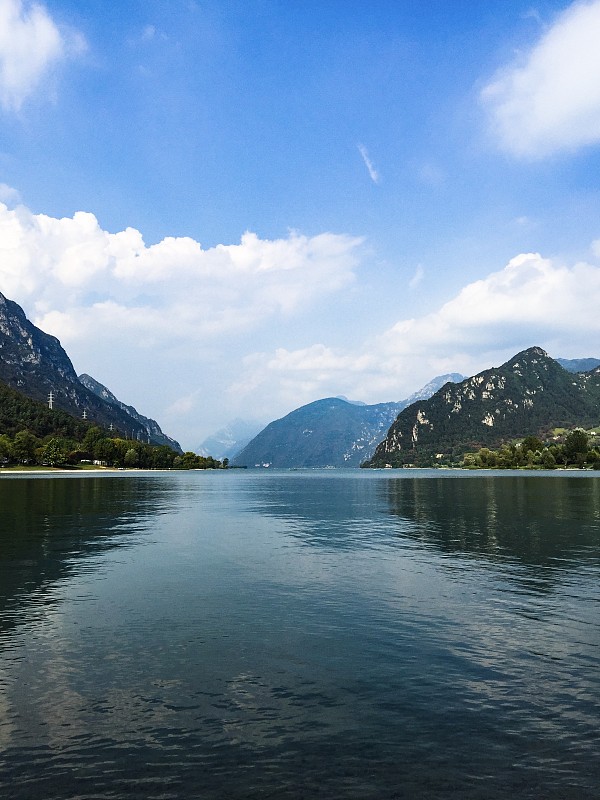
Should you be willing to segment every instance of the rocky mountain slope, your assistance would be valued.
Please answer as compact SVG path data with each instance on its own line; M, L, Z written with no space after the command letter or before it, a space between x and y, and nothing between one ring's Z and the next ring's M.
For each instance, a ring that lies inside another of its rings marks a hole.
M29 321L21 307L0 293L0 381L28 397L46 404L52 391L54 408L61 409L80 419L85 415L88 421L106 428L112 426L116 432L134 438L138 438L160 444L165 443L149 433L139 418L132 417L122 407L100 397L80 382L69 358L58 339L42 331Z
M414 403L402 411L390 428L386 437L378 446L367 466L401 466L405 464L426 465L455 458L466 451L484 446L497 447L504 441L531 435L544 436L554 427L594 426L600 424L600 366L583 373L570 373L540 348L533 347L518 354L502 366L486 370L457 384L450 384L437 391L430 399Z
M302 406L284 417L271 423L252 440L232 461L233 465L256 466L267 465L280 468L317 467L356 467L371 456L392 422L404 407L420 397L429 396L441 386L454 379L463 379L459 374L440 376L405 401L368 405L355 403L339 398L327 398Z
M109 389L89 375L85 374L80 374L78 378L82 385L88 389L100 398L110 404L118 407L123 411L132 419L140 423L150 441L156 444L168 446L180 453L182 452L181 448L178 442L164 434L159 425L155 420L142 415L132 406L126 404L119 400Z

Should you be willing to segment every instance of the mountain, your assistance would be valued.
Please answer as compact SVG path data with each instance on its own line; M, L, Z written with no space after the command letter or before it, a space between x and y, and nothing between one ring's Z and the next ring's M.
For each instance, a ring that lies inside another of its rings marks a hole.
M50 410L47 403L36 401L0 382L0 434L5 434L12 438L20 431L27 431L39 438L50 436L63 437L82 441L89 427L87 423L59 409Z
M463 377L456 375L440 376L407 400L370 405L358 404L337 397L322 399L300 407L284 417L271 423L252 440L232 461L233 465L240 466L266 465L283 468L302 467L356 467L372 455L376 446L400 411L416 398L429 391L429 395L450 380Z
M69 358L58 339L42 331L29 321L21 307L0 293L0 381L24 395L47 405L51 392L53 399L53 407L65 411L79 419L85 415L88 421L105 428L112 426L114 430L128 437L155 440L154 436L149 434L142 422L131 416L119 406L100 397L80 382Z
M264 427L264 423L260 423L241 419L236 419L206 438L196 450L199 455L204 456L210 455L219 460L226 458L230 460L239 454Z
M117 399L115 395L106 387L97 381L92 377L84 373L77 377L83 386L100 398L110 404L118 407L123 411L132 419L141 424L145 432L146 436L153 443L160 445L165 445L180 453L183 452L178 442L164 434L157 422L140 414L133 406L128 405Z
M565 359L559 358L555 360L565 369L570 372L575 373L586 372L594 369L600 365L600 359L594 358L570 359Z
M414 403L401 412L366 466L381 467L386 465L399 466L406 464L424 465L451 460L471 449L500 446L502 442L530 435L544 437L555 427L591 426L600 423L600 367L584 373L574 374L566 370L539 347L533 347L518 354L502 366L486 370L457 384L444 386L429 399Z
M445 375L437 376L419 390L411 395L405 400L401 404L404 408L419 400L428 399L448 382L457 383L464 380L465 376L458 373L450 373Z

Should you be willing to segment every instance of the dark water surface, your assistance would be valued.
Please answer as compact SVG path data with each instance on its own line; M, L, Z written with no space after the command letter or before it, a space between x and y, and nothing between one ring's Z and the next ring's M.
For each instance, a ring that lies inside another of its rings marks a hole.
M532 798L581 800L600 797L600 479L591 474L558 476L412 471L271 472L266 470L89 477L0 476L0 797L72 800L119 798Z

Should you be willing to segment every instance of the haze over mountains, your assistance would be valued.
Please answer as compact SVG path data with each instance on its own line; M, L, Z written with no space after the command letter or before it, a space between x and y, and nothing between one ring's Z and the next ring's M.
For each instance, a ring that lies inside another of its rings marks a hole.
M206 456L210 455L220 460L226 458L231 460L264 428L266 423L242 419L235 419L206 438L196 450L199 455Z
M127 437L161 445L166 444L181 453L181 447L177 442L164 434L157 422L142 416L132 407L120 402L111 392L89 376L82 376L83 380L79 379L68 356L58 339L45 333L30 322L20 306L0 293L0 381L30 398L47 404L51 392L54 407L67 412L80 419L84 417L89 421Z

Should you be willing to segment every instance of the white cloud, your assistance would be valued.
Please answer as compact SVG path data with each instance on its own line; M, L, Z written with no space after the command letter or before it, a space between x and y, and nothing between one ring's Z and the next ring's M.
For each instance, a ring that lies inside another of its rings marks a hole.
M570 150L600 142L600 0L573 3L518 62L502 70L482 92L482 98L491 112L493 130L503 148L511 154L522 157L542 157L563 150Z
M421 317L401 320L390 329L353 351L336 350L320 344L294 351L279 349L272 354L256 354L247 358L245 372L234 390L250 397L264 394L267 386L278 387L282 401L289 401L290 409L319 397L343 394L369 402L403 399L436 375L455 370L469 375L502 362L522 349L534 345L544 346L554 357L587 354L593 341L600 347L600 267L581 262L569 267L534 254L521 254L511 260L505 268L467 286L435 312Z
M371 179L375 184L379 184L381 179L379 173L373 163L365 146L361 144L357 145L360 154L367 169Z
M380 338L381 352L392 358L427 357L429 353L460 353L478 360L480 352L503 352L535 344L550 346L557 342L574 347L587 345L592 337L600 332L600 316L597 311L600 294L600 267L582 262L569 267L530 253L517 256L503 269L464 287L459 294L433 313L420 318L400 321Z
M229 418L222 406L228 387L241 373L243 356L257 346L253 337L267 336L276 343L279 332L295 328L303 331L303 320L311 310L352 283L360 260L362 238L326 233L310 237L293 231L282 239L266 240L245 232L238 244L219 245L206 249L190 237L169 237L147 247L140 232L131 228L113 234L102 229L94 215L83 211L62 219L33 213L22 205L12 210L0 203L0 291L23 306L30 319L42 329L58 337L80 371L91 373L127 402L163 422L170 434L185 440L192 446L211 430L196 431L203 425L220 427ZM231 417L240 412L233 407Z
M33 92L58 63L67 57L81 51L84 47L83 37L73 32L61 31L42 4L26 2L22 0L0 0L0 103L7 110L18 111L27 97Z
M568 265L534 254L520 254L502 269L468 285L433 313L405 319L354 347L334 346L343 327L354 324L336 305L341 292L353 282L362 252L360 238L326 233L311 238L294 232L279 240L265 240L246 232L238 244L204 248L192 238L169 238L147 247L140 232L131 228L113 234L103 230L93 214L81 212L63 219L34 214L22 205L12 210L0 203L0 291L23 306L29 317L41 328L59 337L78 369L92 374L127 402L156 419L186 447L194 447L203 437L235 416L274 418L321 397L341 394L371 403L404 398L436 375L454 370L468 375L500 362L534 343L556 356L599 355L592 350L600 344L600 268L593 261ZM600 243L594 242L590 251L600 258ZM423 274L417 268L413 283Z
M168 238L147 247L140 232L131 228L112 234L101 229L93 213L78 212L71 218L56 219L45 215L35 215L22 206L11 211L0 203L0 285L7 296L34 310L35 323L69 343L92 334L100 327L106 334L136 331L142 341L153 340L159 335L167 339L205 340L209 336L234 334L261 326L270 319L296 313L323 296L337 291L353 280L361 239L326 233L309 238L293 231L285 239L263 240L253 233L245 233L238 245L220 245L206 250L190 237Z

